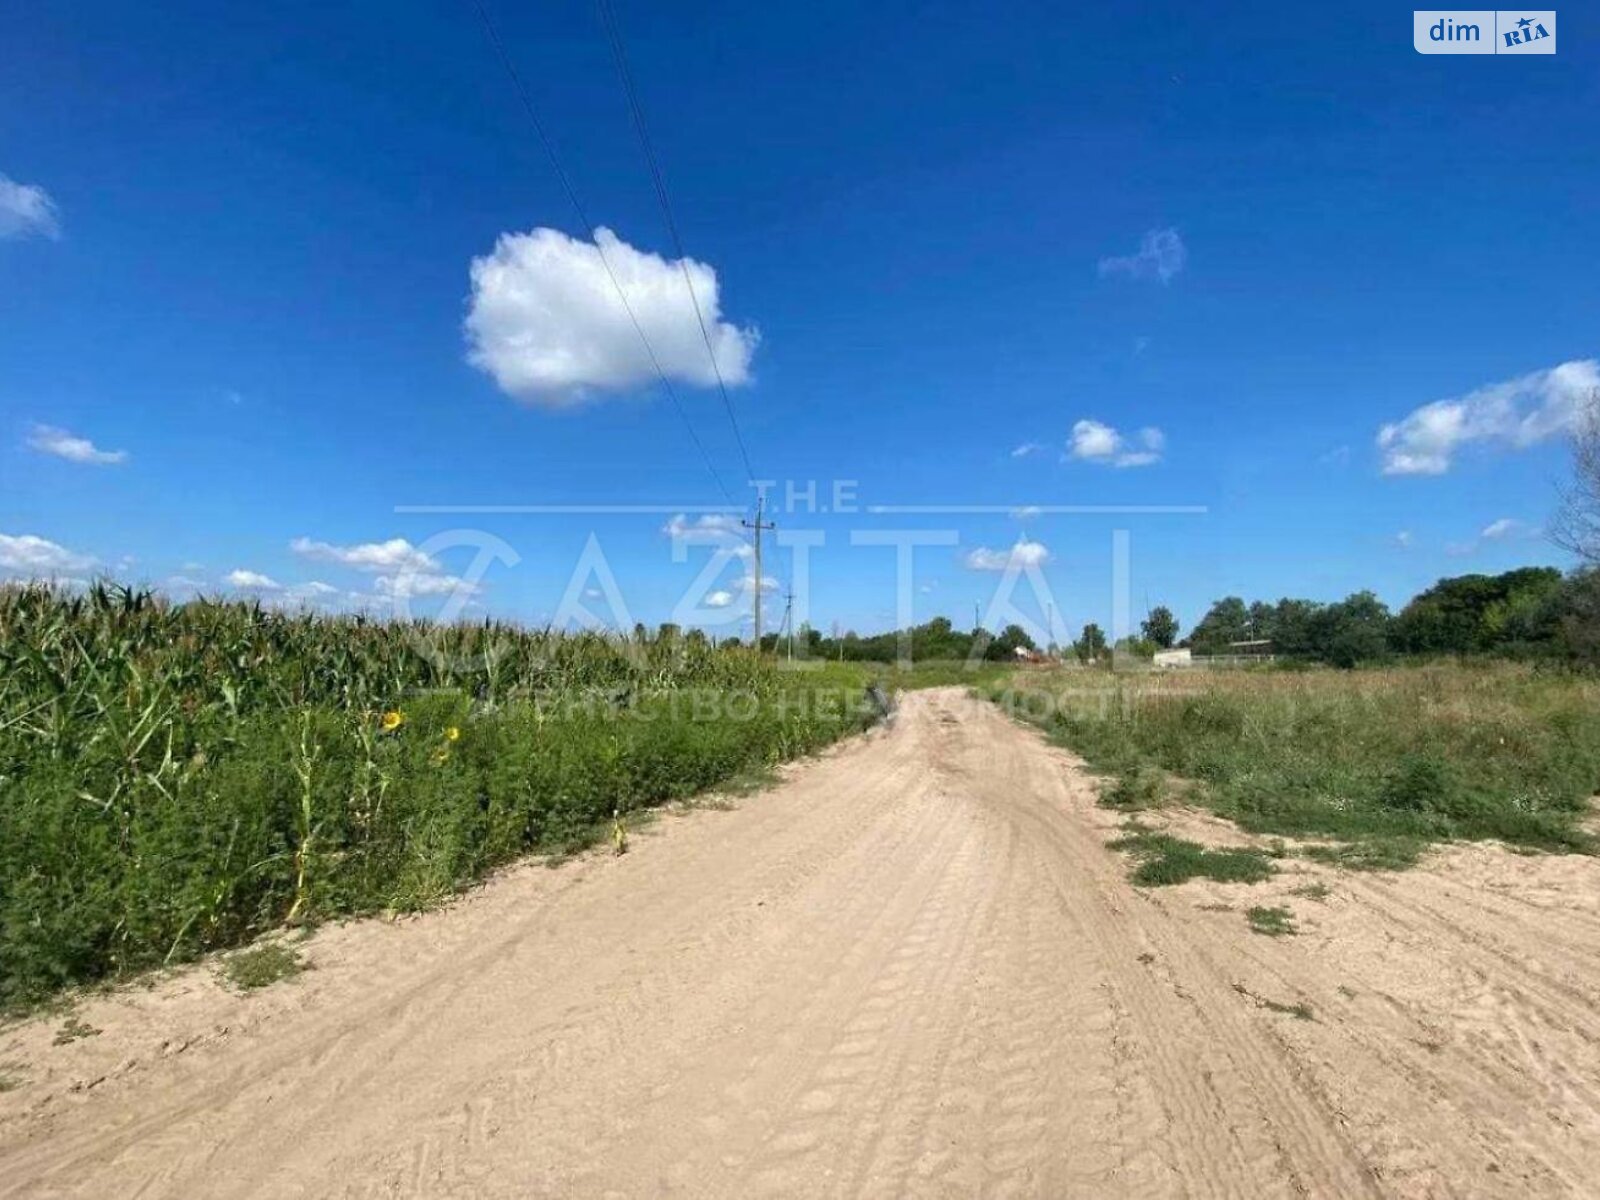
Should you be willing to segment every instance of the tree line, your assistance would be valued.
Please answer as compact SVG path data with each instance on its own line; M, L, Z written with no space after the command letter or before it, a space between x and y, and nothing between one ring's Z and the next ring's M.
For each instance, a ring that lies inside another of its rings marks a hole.
M1553 567L1526 567L1495 575L1471 574L1441 579L1394 613L1371 591L1361 591L1333 604L1293 598L1249 603L1234 595L1213 603L1183 643L1199 654L1227 654L1241 642L1267 640L1274 655L1344 666L1400 655L1492 655L1531 658L1559 658L1592 661L1600 647L1600 573L1584 569L1568 575Z
M1371 591L1362 590L1333 603L1287 597L1271 602L1228 596L1214 602L1186 637L1180 639L1181 625L1168 606L1154 606L1140 624L1139 634L1117 642L1117 648L1143 659L1170 647L1189 648L1198 656L1237 654L1241 643L1264 642L1263 649L1280 658L1349 667L1401 656L1474 655L1600 663L1600 568L1585 568L1566 574L1553 567L1525 567L1495 575L1469 574L1441 579L1394 612ZM1018 650L1041 650L1024 628L1012 623L997 634L984 629L961 630L944 616L910 628L863 636L852 631L831 637L803 624L794 635L794 656L860 662L894 662L908 651L912 661L1014 661ZM1088 622L1070 644L1045 648L1049 654L1091 664L1109 657L1112 646L1100 624ZM789 648L786 634L767 634L762 649L780 656Z

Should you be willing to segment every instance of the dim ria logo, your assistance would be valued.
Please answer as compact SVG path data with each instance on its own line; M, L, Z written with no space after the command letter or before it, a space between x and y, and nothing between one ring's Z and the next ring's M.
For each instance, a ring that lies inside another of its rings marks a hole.
M1415 10L1414 15L1414 47L1419 54L1556 54L1556 14L1554 10Z

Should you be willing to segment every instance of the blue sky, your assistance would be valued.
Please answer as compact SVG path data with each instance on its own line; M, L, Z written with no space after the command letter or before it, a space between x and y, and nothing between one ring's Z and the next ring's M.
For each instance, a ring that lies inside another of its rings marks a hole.
M1024 537L1068 626L1110 617L1112 530L1130 530L1132 602L1170 603L1188 626L1216 596L1336 598L1365 586L1397 605L1441 575L1565 560L1538 536L1567 465L1561 435L1600 355L1598 30L1581 9L1564 9L1555 57L1422 57L1412 51L1409 10L1370 4L1215 13L1178 5L1107 6L1083 17L1046 5L651 5L619 0L616 9L737 416L758 475L781 480L853 480L860 504L994 506L994 514L920 517L779 513L779 525L824 533L812 558L811 619L867 630L894 623L894 551L849 544L852 529L954 528L959 544L917 551L916 613L959 619L992 598L1008 548ZM651 383L592 240L569 207L467 0L421 5L40 5L12 16L0 55L0 571L122 577L341 606L383 593L408 561L424 580L465 573L470 550L436 535L469 526L506 542L520 560L483 575L477 604L528 621L555 613L592 531L635 620L664 620L705 563L704 547L671 561L670 515L725 502L672 406ZM615 232L609 253L717 470L742 505L745 475L594 7L486 2L592 221ZM641 505L657 514L465 516L396 512L422 504ZM1205 515L1011 517L1017 505L1193 505ZM707 590L739 591L737 559Z

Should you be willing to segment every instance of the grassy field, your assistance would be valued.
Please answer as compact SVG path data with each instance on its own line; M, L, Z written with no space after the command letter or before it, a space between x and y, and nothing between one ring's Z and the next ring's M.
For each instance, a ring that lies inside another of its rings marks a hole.
M1116 676L1098 672L1021 672L989 692L1018 715L1037 722L1113 780L1103 802L1133 812L1180 798L1210 809L1251 831L1321 841L1310 853L1356 866L1404 866L1429 844L1450 839L1498 839L1515 846L1558 851L1589 851L1592 841L1579 825L1600 785L1600 678L1505 664L1441 664L1382 670L1261 670Z
M860 699L869 671L851 666L782 673L744 649L716 649L696 637L616 639L565 636L494 624L450 628L282 613L242 604L171 605L147 594L105 587L69 597L40 588L0 589L0 1010L34 1003L59 989L242 944L264 930L346 914L423 908L522 854L585 845L613 816L660 804L816 749L874 719Z

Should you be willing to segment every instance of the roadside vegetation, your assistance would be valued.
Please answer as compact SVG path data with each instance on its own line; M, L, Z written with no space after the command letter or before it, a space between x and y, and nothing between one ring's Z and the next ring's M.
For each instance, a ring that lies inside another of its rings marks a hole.
M1180 799L1228 818L1249 832L1311 840L1304 853L1349 867L1388 868L1409 865L1427 845L1450 839L1497 839L1515 846L1554 851L1590 851L1594 842L1581 826L1600 783L1600 677L1504 662L1445 663L1353 671L1261 669L1127 675L1065 670L1018 672L989 694L1016 715L1033 720L1109 777L1102 803L1132 814Z
M172 604L145 592L98 584L78 595L32 586L0 588L0 1011L34 1003L61 989L244 944L263 931L347 914L422 909L527 852L571 850L610 833L614 816L681 798L814 750L873 721L875 709L861 701L868 671L848 664L783 673L745 649L713 647L700 635L568 636L495 623L451 627L286 613L240 603Z

